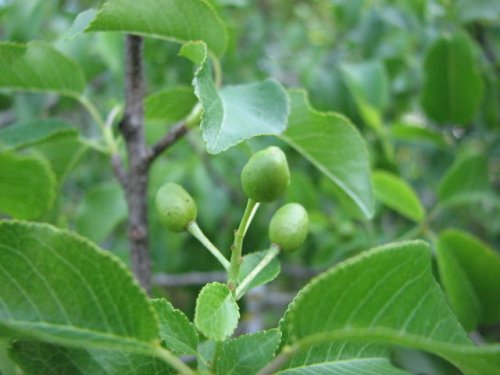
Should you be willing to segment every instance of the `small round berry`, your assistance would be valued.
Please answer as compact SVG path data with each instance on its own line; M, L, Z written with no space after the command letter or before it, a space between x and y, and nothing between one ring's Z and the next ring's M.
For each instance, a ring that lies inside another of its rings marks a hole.
M284 251L292 251L300 247L304 242L307 236L309 219L307 212L302 205L295 203L290 203L283 206L275 212L271 220L269 228L269 237L272 244L276 244Z
M190 222L195 221L197 214L197 207L191 195L180 185L173 183L165 183L158 191L156 197L156 206L161 224L169 230L175 232L180 232L185 231Z
M290 182L290 173L286 157L283 151L279 147L272 146L260 151L259 151L252 156L244 167L241 173L241 181L244 192L249 198L257 202L270 202L276 200L285 190Z

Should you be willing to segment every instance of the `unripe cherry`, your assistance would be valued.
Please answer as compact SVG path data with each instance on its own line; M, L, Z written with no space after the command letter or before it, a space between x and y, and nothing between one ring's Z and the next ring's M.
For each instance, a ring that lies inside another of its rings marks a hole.
M286 157L283 151L279 147L272 146L260 151L259 151L252 156L244 167L241 173L241 179L242 187L246 195L251 199L257 202L270 202L276 200L285 190L290 182L290 173Z
M304 243L307 236L309 220L307 212L302 205L295 203L290 203L283 206L275 212L271 220L269 228L269 237L272 244L276 244L284 251L292 251L300 247Z
M197 214L197 209L196 204L190 194L181 186L175 183L165 183L158 191L156 197L156 206L161 224L169 230L175 232L180 232L185 231L189 223L195 221Z

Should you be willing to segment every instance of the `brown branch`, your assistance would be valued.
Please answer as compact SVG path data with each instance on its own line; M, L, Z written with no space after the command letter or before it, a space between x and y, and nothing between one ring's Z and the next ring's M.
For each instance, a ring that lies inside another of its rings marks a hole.
M132 269L141 286L149 292L151 280L151 261L149 253L147 191L147 177L148 167L145 161L147 152L144 134L144 80L142 50L144 45L141 37L127 34L126 38L125 75L125 93L126 101L124 117L119 125L119 129L126 142L129 169L126 181L126 194L129 214L128 219L128 234L130 245ZM120 170L117 178L122 179L124 175Z
M152 147L148 152L145 157L145 162L148 167L162 152L163 152L167 149L174 144L188 132L188 128L186 122L182 121L173 126L167 133L167 134L156 143Z

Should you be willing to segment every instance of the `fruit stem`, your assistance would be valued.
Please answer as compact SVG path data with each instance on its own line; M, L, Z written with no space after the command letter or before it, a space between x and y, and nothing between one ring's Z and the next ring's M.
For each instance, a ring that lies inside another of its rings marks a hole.
M240 267L242 260L242 246L244 237L252 220L259 205L259 203L249 198L242 218L238 228L235 232L233 245L231 247L231 257L230 266L228 270L228 280L227 284L230 290L233 291L236 289L238 275Z
M187 231L195 237L222 265L226 271L230 267L230 263L220 251L208 238L203 232L199 226L194 220L187 225Z
M278 245L272 244L266 255L262 259L255 267L241 282L236 289L235 293L236 297L236 300L240 299L245 293L245 289L255 278L279 253L281 248Z

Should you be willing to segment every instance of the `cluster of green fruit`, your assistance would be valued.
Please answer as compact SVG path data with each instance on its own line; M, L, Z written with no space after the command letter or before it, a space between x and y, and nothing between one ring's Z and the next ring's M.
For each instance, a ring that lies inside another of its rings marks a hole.
M190 194L180 185L173 183L167 183L160 188L156 197L156 206L161 223L167 229L174 232L188 231L201 241L231 274L233 263L238 263L241 256L241 242L256 209L260 203L274 201L283 194L290 182L290 171L285 154L280 148L272 146L254 154L244 167L241 173L241 182L243 190L248 198L248 205L239 228L236 232L235 239L232 250L231 264L204 235L196 224L197 206ZM309 216L303 206L297 203L289 203L278 209L272 218L269 227L269 236L275 255L281 250L288 252L299 248L304 242L307 236ZM234 268L238 271L238 264Z

